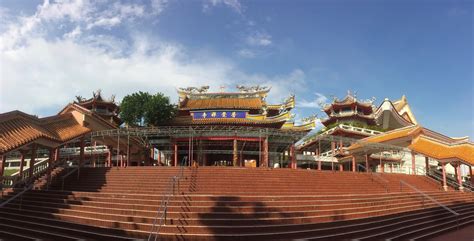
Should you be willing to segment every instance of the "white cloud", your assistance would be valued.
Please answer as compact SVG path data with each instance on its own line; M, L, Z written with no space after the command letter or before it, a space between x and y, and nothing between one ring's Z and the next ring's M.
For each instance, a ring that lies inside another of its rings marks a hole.
M209 11L211 7L214 7L219 5L223 5L229 7L239 14L242 14L242 6L239 0L205 0L203 4L203 11L205 12Z
M96 21L92 23L88 24L87 29L90 29L94 27L98 27L111 28L111 27L119 25L121 22L121 18L117 16L109 18L100 18Z
M154 92L161 91L172 97L176 96L175 88L179 86L200 85L207 84L218 86L229 82L228 73L233 70L233 66L228 64L224 61L209 60L198 63L187 63L178 58L184 49L177 49L173 46L165 45L148 56L137 51L125 58L115 57L103 51L102 49L68 40L49 42L43 39L31 39L28 46L4 52L1 61L1 86L2 92L0 104L0 112L16 109L34 113L41 109L48 108L58 109L62 105L71 101L75 95L89 96L92 90L99 88L110 94L115 93L120 98L129 93L140 90Z
M135 4L122 4L117 2L114 4L114 8L121 14L119 15L127 18L141 17L145 15L145 10L144 6Z
M74 2L65 0L58 3L44 2L33 15L18 18L0 36L0 103L0 113L17 109L35 114L51 114L72 100L75 95L88 96L95 89L103 89L105 93L116 94L119 101L124 95L137 91L162 92L176 100L176 87L208 85L215 89L223 85L233 88L237 84L249 85L254 84L273 86L268 101L279 102L291 92L296 93L306 90L305 73L301 70L297 69L289 73L275 76L243 72L231 60L215 55L201 52L194 54L178 43L161 41L159 38L127 30L120 36L92 33L86 27L94 23L94 28L102 28L106 26L120 26L130 19L148 17L140 6L117 4L104 10L84 0ZM50 35L49 29L44 26L68 26L59 36ZM118 19L111 22L100 24L101 19ZM163 7L166 1L155 1ZM251 50L241 54L251 55Z
M100 48L88 43L79 43L70 39L64 39L60 41L49 41L41 38L29 39L29 45L2 52L0 75L1 80L0 113L16 109L36 114L43 109L57 110L72 100L75 95L89 96L92 91L99 88L103 89L105 93L116 94L119 101L124 95L137 91L162 92L176 100L176 87L209 85L215 89L223 85L233 89L236 84L257 84L273 86L268 100L274 103L278 103L291 92L298 92L303 90L306 85L304 72L298 69L286 75L270 76L259 74L248 74L240 70L231 61L215 56L194 56L188 53L186 49L173 44L159 42L146 36L142 36L135 39L130 56L118 57Z
M248 49L242 49L237 52L238 55L244 58L254 58L256 55L252 50Z
M246 37L246 43L251 46L268 46L272 44L271 35L268 34L264 32L256 31Z
M42 5L38 7L38 11L37 12L36 17L43 20L54 20L61 19L66 17L72 19L70 20L79 21L84 20L93 10L94 12L93 5L87 0L71 0L55 1L54 3L50 3L49 0L45 0Z
M82 32L80 26L76 26L76 28L75 28L70 32L65 34L63 38L74 39L80 36Z
M315 99L311 100L312 101L302 100L298 102L297 103L297 107L304 108L313 108L317 109L322 108L321 104L323 104L327 102L328 98L324 95L316 92L315 95Z
M153 14L157 15L164 11L168 4L168 0L151 0L151 5Z

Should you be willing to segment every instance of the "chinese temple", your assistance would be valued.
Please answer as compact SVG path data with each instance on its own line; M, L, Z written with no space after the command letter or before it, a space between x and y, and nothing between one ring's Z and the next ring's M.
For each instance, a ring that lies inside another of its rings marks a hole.
M404 155L397 150L381 151L357 160L354 156L350 156L346 149L350 146L357 140L384 133L386 131L413 125L417 122L409 106L405 96L403 96L401 100L392 102L386 98L378 108L374 104L375 98L364 100L358 99L356 93L348 91L346 96L341 100L334 96L331 104L322 103L322 111L328 116L320 121L324 126L320 132L303 142L298 148L299 151L314 153L317 159L318 165L318 169L325 169L354 170L358 167L370 169L376 167L383 169L387 165L393 170L393 163L399 165Z
M239 87L233 92L210 92L207 86L178 89L177 114L166 123L156 126L136 127L120 126L119 109L113 98L105 99L97 90L89 100L79 97L55 115L42 118L17 111L0 114L0 237L9 240L61 240L65 239L118 240L152 239L171 240L272 240L288 239L379 240L385 239L422 240L455 230L456 239L471 230L474 214L473 189L474 144L467 138L452 138L420 126L412 112L405 96L396 101L384 100L378 107L374 105L374 99L362 100L350 91L342 101L334 97L331 103L320 105L327 118L320 120L325 127L316 133L316 115L310 116L297 123L291 112L295 106L295 96L291 95L277 104L267 103L270 88L263 86ZM5 174L6 168L16 168L18 172Z
M238 86L236 92L208 92L209 86L182 88L178 90L179 99L177 116L167 124L179 128L185 132L191 128L192 132L179 137L170 137L172 149L167 152L173 156L174 166L185 157L199 165L206 166L211 165L260 167L273 165L269 160L283 160L282 156L285 152L289 153L292 146L298 139L286 139L282 136L304 136L315 127L315 116L304 119L300 125L295 124L291 111L295 106L295 96L291 95L279 104L269 104L266 100L271 88L263 86L254 86L250 87ZM162 140L163 145L154 145L159 149L166 151L166 140Z
M115 101L115 96L113 95L108 99L103 98L100 89L92 93L93 97L89 99L86 99L80 96L76 96L76 100L74 103L98 115L102 118L117 126L118 127L122 123L119 117L118 118L119 112L119 108Z

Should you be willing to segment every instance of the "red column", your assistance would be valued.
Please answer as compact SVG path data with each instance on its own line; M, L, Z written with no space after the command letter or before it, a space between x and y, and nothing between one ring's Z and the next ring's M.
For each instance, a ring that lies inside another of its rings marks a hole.
M339 145L339 153L342 154L343 152L342 147L343 149L343 144L342 140L340 140Z
M178 166L178 146L176 142L174 144L174 166Z
M54 160L52 161L57 162L60 158L60 148L59 146L55 148L54 153L55 151L54 156Z
M318 170L321 170L321 164L320 153L320 149L318 148L316 148L316 152L315 153L317 158L318 158L317 162L318 160Z
M151 163L149 162L154 163L154 149L152 146L150 149L149 147L149 151L148 155L145 156L148 163ZM149 165L151 164L147 164Z
M339 171L342 171L340 172L344 171L343 164L339 164Z
M234 167L238 166L238 143L237 139L234 139L233 142L233 165Z
M365 157L366 168L366 172L369 172L369 167L368 158L368 154L366 154Z
M161 161L161 153L158 149L157 155L158 153L158 158L157 159L158 163L161 163L162 159Z
M290 152L291 164L291 168L296 169L297 167L296 157L295 148L294 144L292 144L290 148Z
M51 148L49 149L48 164L48 168L51 168L53 163L54 157L54 153L55 153L53 148Z
M462 191L463 191L464 188L462 184L462 175L460 167L461 167L461 163L458 163L457 167L456 165L457 174L457 178L459 186L459 190Z
M356 170L356 163L355 156L352 156L352 171L355 172Z
M332 157L335 157L335 147L336 143L335 142L331 142L331 149ZM331 161L332 167L332 171L334 171L334 163L335 162Z
M443 188L446 192L448 188L447 189L446 176L446 169L445 165L447 164L443 163L442 164L442 168L443 184Z
M130 167L131 162L130 149L130 145L128 142L127 146L126 159L127 157L125 165L128 167L129 165Z
M6 154L4 154L0 156L0 183L2 183L3 179L4 172L6 160Z
M320 157L318 160L318 170L321 171L322 169L322 165Z
M83 135L80 139L80 152L79 163L79 167L83 165L84 161L84 153L85 143L85 139Z
M381 173L385 173L385 163L384 163L381 161L380 163Z
M474 187L474 180L472 166L469 166L469 173L472 187L473 185Z
M21 158L20 167L19 174L20 178L22 178L23 174L24 165L25 153L24 151L20 150L20 160Z
M429 171L429 159L426 155L425 158L425 168L427 174Z
M415 175L416 173L416 169L415 164L416 160L415 158L415 154L412 150L411 154L412 160L412 175Z
M269 162L268 145L268 138L264 138L263 145L263 152L264 150L263 157L263 167L268 167Z
M108 149L107 161L107 165L108 167L112 167L112 152L113 150L111 146L108 147L109 151Z
M32 147L31 157L29 167L29 178L32 178L33 176L34 171L34 167L36 155L37 145L35 144L33 144Z

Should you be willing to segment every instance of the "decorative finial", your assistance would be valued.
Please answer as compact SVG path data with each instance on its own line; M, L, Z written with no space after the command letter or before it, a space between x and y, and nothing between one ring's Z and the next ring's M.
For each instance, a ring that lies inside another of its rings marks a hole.
M83 97L79 95L74 97L76 97L77 102L81 102L85 101L85 97L84 99Z

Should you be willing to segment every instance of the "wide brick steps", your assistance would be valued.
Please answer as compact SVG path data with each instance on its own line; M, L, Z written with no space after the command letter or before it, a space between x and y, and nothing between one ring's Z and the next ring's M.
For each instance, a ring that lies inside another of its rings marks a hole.
M425 177L396 174L374 174L360 173L280 169L258 169L207 167L195 169L188 168L183 171L184 175L169 202L165 225L160 228L160 240L284 240L296 238L321 240L355 238L374 240L405 234L400 238L431 235L439 229L439 222L451 228L452 219L446 211L414 191L400 184L400 179L422 190L436 200L460 212L459 223L467 225L474 214L474 196L470 194L440 191L438 184ZM82 168L79 181L76 177L69 177L62 190L61 182L51 186L49 190L32 190L0 209L0 237L11 237L17 233L24 235L23 239L34 237L59 240L80 239L115 240L134 238L147 238L151 230L164 193L168 190L171 178L179 173L179 168L159 167L129 167L125 168ZM430 229L422 229L417 223L424 223ZM7 194L13 196L17 191Z

